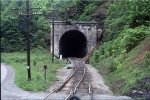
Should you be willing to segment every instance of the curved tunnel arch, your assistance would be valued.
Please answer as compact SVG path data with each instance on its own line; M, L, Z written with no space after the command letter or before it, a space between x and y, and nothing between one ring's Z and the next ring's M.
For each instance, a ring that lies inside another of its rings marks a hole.
M77 30L68 30L70 31L66 31L61 37L59 43L59 50L60 56L61 54L63 58L73 57L82 58L86 55L87 51L87 39L85 35L81 32Z

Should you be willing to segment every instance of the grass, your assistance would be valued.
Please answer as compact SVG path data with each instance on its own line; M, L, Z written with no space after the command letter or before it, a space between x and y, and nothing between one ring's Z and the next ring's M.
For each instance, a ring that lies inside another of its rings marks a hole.
M52 63L51 60L51 56L49 51L42 49L35 49L31 51L31 76L32 80L31 81L27 81L27 75L26 58L26 52L22 52L6 53L2 53L1 60L1 61L7 64L12 65L15 70L16 74L15 77L15 81L18 86L25 90L30 91L44 91L53 83L57 80L56 75L57 70L65 66L64 62L57 59L56 58L55 63ZM47 65L47 80L44 79L44 70L43 66L46 65Z
M112 90L116 95L120 95L128 93L133 87L137 87L136 86L137 81L141 80L146 77L149 77L150 75L150 57L150 51L144 52L145 57L144 58L144 59L136 63L133 63L133 59L135 59L138 55L142 49L146 44L150 44L150 40L149 42L150 37L143 41L136 47L128 53L121 55L123 58L121 62L120 67L115 70L112 73L110 70L111 65L112 67L113 62L116 57L112 56L102 60L103 61L100 61L96 64L94 64L95 66L104 77L105 81L106 79L106 84L110 86ZM145 87L149 86L150 84L146 84ZM146 57L146 55L149 55L149 56Z

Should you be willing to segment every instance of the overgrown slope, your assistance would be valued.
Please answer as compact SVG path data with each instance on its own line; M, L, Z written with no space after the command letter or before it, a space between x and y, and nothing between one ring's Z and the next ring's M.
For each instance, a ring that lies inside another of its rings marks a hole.
M105 39L105 42L101 44L101 46L96 50L95 51L90 61L91 63L95 65L95 66L104 77L105 78L107 83L111 88L114 93L119 94L128 95L137 98L149 98L150 96L150 63L150 15L150 6L149 8L150 1L146 0L136 1L138 0L131 0L133 1L126 0L118 2L115 0L109 7L108 11L107 12L107 17L105 21L105 27L107 35Z
M91 15L98 6L98 5L102 3L102 1L94 1L88 0L90 1L78 0L52 0L42 0L34 0L30 0L30 8L37 8L35 9L31 9L30 13L36 12L42 12L42 15L36 15L30 16L29 23L30 40L31 48L43 47L44 48L49 49L50 43L50 25L49 20L52 20L52 15L50 10L53 10L53 5L56 11L55 20L60 20L65 21L70 19L75 20L89 21L93 20L91 17ZM26 20L25 16L21 15L19 15L19 12L25 13L24 11L26 7L25 6L25 0L2 0L1 3L1 51L4 52L21 51L25 51L25 43L26 26ZM16 10L13 9L15 8Z
M115 93L120 94L126 94L129 92L131 92L133 87L137 88L137 83L138 81L150 76L150 41L150 37L149 37L142 41L141 42L141 43L128 53L122 54L120 56L116 57L114 55L106 58L102 60L95 64L96 67L99 71L105 78L108 84L112 89ZM142 90L141 91L144 89L144 93L146 89L147 90L149 91L149 87L150 83L149 82L144 84L148 85L146 86L141 87Z

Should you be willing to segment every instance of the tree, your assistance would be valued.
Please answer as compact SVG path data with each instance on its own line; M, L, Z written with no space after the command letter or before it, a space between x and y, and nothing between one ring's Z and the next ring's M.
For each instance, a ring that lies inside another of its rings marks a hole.
M150 1L148 0L125 0L121 1L115 0L110 6L108 10L106 22L105 20L105 26L107 33L107 38L108 40L111 39L115 38L119 33L120 31L121 30L125 28L134 28L142 25L149 26L150 24L150 8L149 4L150 6Z

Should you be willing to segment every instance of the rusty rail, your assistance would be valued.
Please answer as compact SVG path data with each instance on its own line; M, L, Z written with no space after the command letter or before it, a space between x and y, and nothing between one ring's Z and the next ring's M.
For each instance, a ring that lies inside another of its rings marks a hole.
M58 88L53 91L56 92L56 93L63 88L66 84L66 82L67 84L69 80L73 77L76 72L76 68L74 72L73 73L73 74L70 75Z
M56 93L64 88L64 87L69 81L70 80L74 77L75 79L74 78L74 83L75 85L74 84L72 91L71 89L69 95L64 99L67 100L72 96L76 94L78 89L80 85L84 79L87 73L89 74L87 75L91 75L87 72L88 70L85 66L81 61L82 60L77 60L76 62L76 59L72 58L74 59L71 58L69 59L72 64L73 62L75 67L76 67L74 71L63 83L50 94L45 98L44 99L44 100L48 98L52 93L56 92ZM91 100L93 100L92 85L91 80L89 81L88 79L88 89L87 87L88 91L88 92L91 96ZM79 75L81 76L78 76Z

